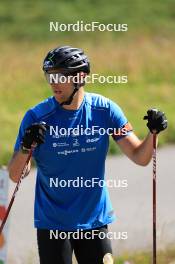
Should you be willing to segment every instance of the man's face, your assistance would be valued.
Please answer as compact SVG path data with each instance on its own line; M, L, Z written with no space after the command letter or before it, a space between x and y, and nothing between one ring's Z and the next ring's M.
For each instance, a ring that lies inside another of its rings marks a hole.
M53 74L52 77L53 75L52 79L50 75L50 78L49 79L49 75L47 75L47 79L51 86L51 88L56 99L56 100L60 103L67 100L72 93L74 88L73 83L70 77L71 76L65 76L62 74L57 70L50 70L52 71L48 71L48 74ZM56 81L55 83L53 78L54 77ZM51 79L52 81L50 84Z

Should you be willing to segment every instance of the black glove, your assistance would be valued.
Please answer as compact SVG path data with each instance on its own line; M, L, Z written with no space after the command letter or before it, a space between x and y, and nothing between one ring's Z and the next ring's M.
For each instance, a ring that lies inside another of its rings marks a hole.
M36 145L39 145L45 142L45 133L48 127L44 122L40 123L35 123L30 126L25 130L25 134L22 141L22 147L27 149L31 149L31 147L34 142L38 144Z
M158 110L153 108L154 109L149 109L147 112L147 116L144 116L143 120L148 120L147 125L147 126L149 129L151 133L155 133L157 134L161 131L165 130L167 127L168 122L166 117L164 113L165 112L162 112Z

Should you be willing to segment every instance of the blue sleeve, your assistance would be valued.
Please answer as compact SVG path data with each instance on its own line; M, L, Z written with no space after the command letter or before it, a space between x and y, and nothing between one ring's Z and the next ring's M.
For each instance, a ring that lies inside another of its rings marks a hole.
M119 141L117 140L124 138L122 137L128 136L131 132L132 134L132 127L128 121L125 115L122 110L117 104L110 100L110 122L109 127L114 129L115 133L112 136L115 141Z
M32 124L36 122L36 120L30 109L29 111L27 111L21 123L18 134L14 148L14 151L19 151L20 149L21 144L23 136L24 136L26 128L27 128Z

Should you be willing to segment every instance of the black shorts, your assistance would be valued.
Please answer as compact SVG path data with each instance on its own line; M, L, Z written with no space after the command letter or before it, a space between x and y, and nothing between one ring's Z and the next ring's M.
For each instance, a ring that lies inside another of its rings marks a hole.
M72 256L73 250L76 257L78 264L103 264L103 258L105 254L110 253L112 254L111 241L106 235L108 232L108 228L106 224L105 226L98 228L89 230L79 231L79 238L76 231L72 233L54 230L37 229L38 250L39 252L40 264L72 264Z

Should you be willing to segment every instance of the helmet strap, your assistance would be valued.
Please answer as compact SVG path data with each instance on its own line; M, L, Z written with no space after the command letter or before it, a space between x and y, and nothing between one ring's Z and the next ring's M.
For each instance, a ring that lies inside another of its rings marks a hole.
M76 83L72 84L74 85L74 89L72 93L68 99L68 100L65 101L60 104L61 106L66 105L70 105L71 104L76 93L79 89L81 87Z

